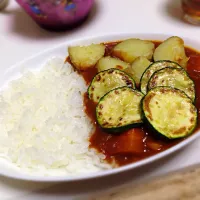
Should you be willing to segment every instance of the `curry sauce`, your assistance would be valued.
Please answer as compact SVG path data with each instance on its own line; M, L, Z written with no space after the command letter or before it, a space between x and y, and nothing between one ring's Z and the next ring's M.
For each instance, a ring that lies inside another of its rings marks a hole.
M119 166L138 161L168 149L171 147L184 140L184 139L169 140L163 137L157 135L149 128L145 126L138 128L133 128L129 130L119 134L112 134L108 133L101 129L96 120L96 115L95 113L96 109L96 105L93 101L89 99L86 92L84 96L84 101L85 111L88 116L91 120L95 128L93 133L91 133L90 142L90 147L95 149L102 153L106 156L106 160L111 163L114 159ZM195 105L198 110L198 114L199 116L200 104L200 87L198 87L200 84L200 53L188 47L185 47L186 55L190 58L187 65L187 71L189 75L195 84L196 96ZM97 72L97 69L93 68L83 72L79 72L83 77L88 86ZM105 55L108 56L111 54L112 48L119 42L114 42L110 43L105 43L106 48ZM162 42L154 41L153 41L156 47ZM200 127L199 121L193 135ZM70 62L69 57L65 60ZM135 137L133 141L131 137ZM134 153L130 152L134 149Z

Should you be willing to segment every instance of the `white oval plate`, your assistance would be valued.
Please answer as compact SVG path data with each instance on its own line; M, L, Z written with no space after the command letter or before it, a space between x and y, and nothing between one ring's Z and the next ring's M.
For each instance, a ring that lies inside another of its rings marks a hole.
M156 34L126 34L114 34L105 36L101 36L90 38L86 38L84 39L71 41L54 48L44 51L17 64L9 68L1 69L0 74L0 86L2 87L8 83L12 79L20 76L20 71L23 66L31 70L39 69L51 58L56 56L61 57L65 59L67 55L67 47L71 45L85 45L93 43L98 43L102 42L111 41L121 40L133 37L142 39L159 40L163 40L171 36L170 35ZM33 175L25 173L6 160L2 158L0 160L0 175L1 175L17 179L33 181L52 182L56 182L63 181L67 182L92 179L100 177L117 174L137 168L150 163L166 156L180 149L196 139L200 136L200 130L198 132L176 145L165 151L158 154L132 164L130 164L115 169L103 171L95 173L87 174L82 175L73 177L66 176L57 176ZM200 43L184 37L180 36L184 39L185 45L195 48L200 50Z

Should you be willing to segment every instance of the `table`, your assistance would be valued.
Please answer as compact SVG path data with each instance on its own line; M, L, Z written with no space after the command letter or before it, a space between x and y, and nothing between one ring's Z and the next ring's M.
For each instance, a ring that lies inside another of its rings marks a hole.
M101 0L97 0L94 9L86 22L76 29L60 33L48 32L38 27L20 8L14 0L11 0L9 6L5 10L0 12L0 59L1 63L0 67L8 67L44 49L51 48L68 40L75 39L87 36L91 36L122 32L145 33L161 33L191 37L195 40L200 41L200 28L186 23L181 20L180 2L172 0L153 0L149 1L143 0L111 0L105 1ZM84 187L83 191L75 190L82 187L80 182L74 189L74 185L64 184L54 184L50 183L46 184L43 183L23 182L2 177L0 177L0 196L1 200L8 199L17 199L17 198L29 200L36 199L38 200L43 199L55 199L59 200L64 199L73 199L74 194L80 194L85 191L90 187L95 190L98 188L92 188L92 184ZM148 166L148 168L143 168L136 174L129 174L120 178L120 182L117 181L119 186L131 181L126 178L132 176L132 180L137 181L141 180L145 177L153 177L167 172L173 170L191 165L200 162L200 138L179 152L165 159ZM112 185L118 179L112 179L110 185ZM101 185L105 183L97 183Z

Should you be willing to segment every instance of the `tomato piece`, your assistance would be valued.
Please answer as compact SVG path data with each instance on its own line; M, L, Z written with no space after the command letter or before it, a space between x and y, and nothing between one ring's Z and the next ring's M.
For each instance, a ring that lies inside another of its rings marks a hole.
M145 137L145 133L142 129L138 128L134 128L125 132L120 135L115 136L110 138L107 142L106 146L106 150L110 155L121 154L134 154L143 153L144 151L144 147L143 140Z

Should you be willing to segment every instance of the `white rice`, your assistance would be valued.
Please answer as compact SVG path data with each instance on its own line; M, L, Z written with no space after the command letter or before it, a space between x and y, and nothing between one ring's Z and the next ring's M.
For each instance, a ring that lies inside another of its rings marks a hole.
M39 171L45 174L51 174L51 169L60 169L62 173L72 175L89 172L95 172L112 167L103 161L105 156L97 152L93 149L90 149L88 140L93 127L83 109L83 94L86 90L86 86L82 77L77 74L69 64L62 65L62 60L55 58L39 72L25 72L22 77L11 82L8 87L1 92L0 97L0 156L9 159L19 167L31 171Z

